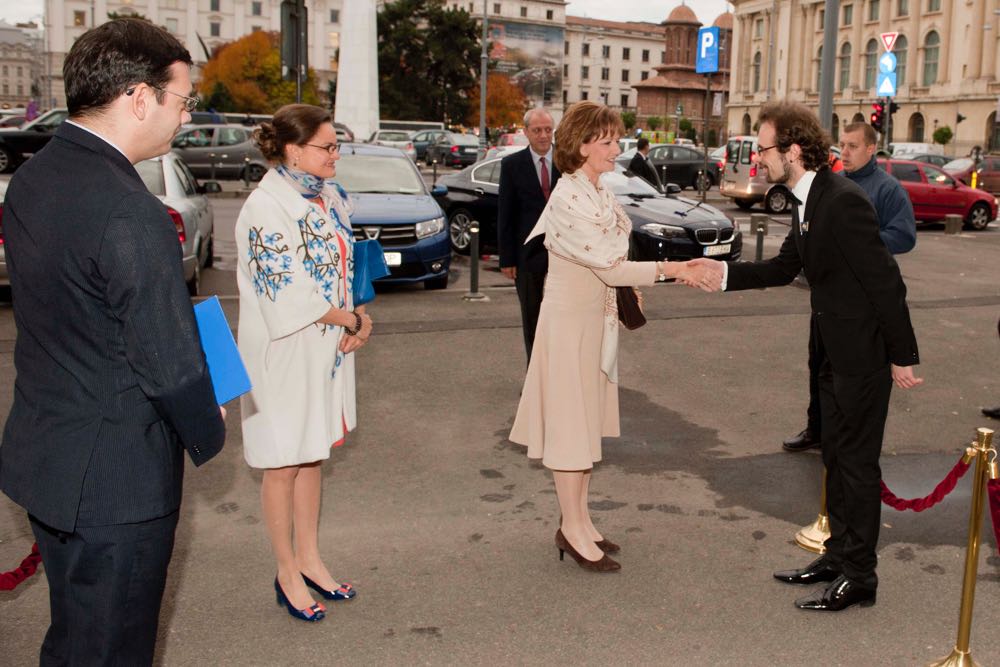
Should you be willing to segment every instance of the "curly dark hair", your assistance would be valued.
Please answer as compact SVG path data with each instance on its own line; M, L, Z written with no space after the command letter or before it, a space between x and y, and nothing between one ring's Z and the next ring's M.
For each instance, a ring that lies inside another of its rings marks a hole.
M788 101L777 101L764 104L759 113L758 125L768 122L774 126L776 133L775 143L780 153L786 153L793 143L800 147L803 167L810 171L818 171L829 166L829 156L832 140L828 134L821 126L815 114L802 104Z

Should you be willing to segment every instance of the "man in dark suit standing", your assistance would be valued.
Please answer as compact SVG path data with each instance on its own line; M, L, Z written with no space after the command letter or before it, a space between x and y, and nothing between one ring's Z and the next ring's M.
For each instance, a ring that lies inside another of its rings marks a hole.
M17 331L14 399L0 446L0 489L27 511L49 581L51 622L41 649L40 664L151 664L153 657L160 604L171 554L181 498L185 449L198 466L220 452L225 438L224 416L216 402L184 281L177 232L163 204L148 191L133 164L169 152L172 139L197 102L191 95L190 54L171 34L143 19L114 19L83 34L72 46L63 67L69 115L48 145L18 170L8 188L3 220Z
M544 108L535 108L528 111L524 118L525 132L529 141L529 147L507 156L501 161L497 226L501 272L514 281L521 307L523 335L528 359L530 359L548 265L548 254L543 244L544 235L535 238L526 245L525 241L544 209L552 189L561 175L552 160L552 144L554 125L551 115Z
M776 579L791 584L827 583L825 587L795 602L800 609L838 611L856 604L872 605L876 598L876 551L880 522L880 453L892 382L905 389L923 383L912 373L919 356L905 298L906 289L895 261L880 238L878 220L867 194L855 183L832 173L827 163L830 141L811 111L797 103L772 102L760 109L756 164L765 170L769 183L786 183L793 194L792 227L776 257L761 262L725 264L703 259L695 262L714 271L713 280L729 291L789 284L803 269L811 287L812 321L820 354L819 387L824 428L822 454L827 471L827 505L831 530L824 555L803 569L775 572Z
M662 185L655 167L649 162L648 157L650 150L649 140L644 137L638 139L636 147L636 152L629 163L628 170L647 181L647 182L658 190L662 190Z

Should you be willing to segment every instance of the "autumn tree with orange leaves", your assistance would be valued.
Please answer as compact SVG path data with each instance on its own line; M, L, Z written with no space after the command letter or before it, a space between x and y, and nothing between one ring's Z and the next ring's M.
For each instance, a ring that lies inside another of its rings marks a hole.
M521 87L511 82L505 74L494 73L488 75L487 82L486 113L486 123L488 127L504 127L518 125L523 122L523 116L527 108L527 98ZM480 107L480 90L478 85L469 90L469 100L470 110L466 121L470 126L478 127L480 123L479 111Z
M198 86L199 93L205 101L204 107L218 111L228 111L258 113L272 113L282 105L295 102L295 82L281 79L280 44L280 33L274 32L256 31L218 48L203 68L201 81ZM317 92L314 71L310 68L302 89L302 102L310 104L319 104L320 100Z

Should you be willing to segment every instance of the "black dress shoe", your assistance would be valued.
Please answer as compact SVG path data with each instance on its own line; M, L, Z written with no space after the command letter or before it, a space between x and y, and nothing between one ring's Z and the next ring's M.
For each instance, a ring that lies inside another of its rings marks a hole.
M868 608L876 603L876 590L862 587L848 580L845 576L841 575L824 589L819 589L812 594L795 601L795 605L798 609L824 611L840 611L855 605Z
M982 413L986 416L995 419L1000 420L1000 407L996 407L994 408L983 408Z
M817 437L814 436L808 427L795 436L783 442L783 449L790 452L798 452L820 447L822 441Z
M800 569L780 571L773 573L774 578L785 583L802 585L820 583L831 582L841 576L841 572L829 566L829 565L824 557L820 557L805 567Z

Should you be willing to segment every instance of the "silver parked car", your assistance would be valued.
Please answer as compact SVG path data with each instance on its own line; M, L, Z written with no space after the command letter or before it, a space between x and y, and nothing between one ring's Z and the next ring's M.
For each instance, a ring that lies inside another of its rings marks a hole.
M396 148L400 150L408 157L412 160L416 161L416 151L409 132L401 130L377 130L370 137L368 143Z
M197 295L200 288L201 269L211 266L213 250L213 211L205 194L222 190L218 182L210 181L200 184L177 154L169 153L163 156L139 162L135 167L147 188L162 201L175 225L182 248L184 277L191 295Z
M252 138L253 127L234 124L204 124L182 128L171 145L198 178L240 179L244 178L244 172L249 181L256 182L260 180L269 168L269 164Z
M177 154L170 154L140 162L135 167L147 188L164 203L177 231L179 241L182 245L184 277L191 295L197 295L200 285L201 269L211 265L213 249L213 214L205 193L221 191L218 183L211 181L199 184ZM10 287L4 252L2 229L3 203L8 184L5 180L0 182L0 298L10 300Z
M8 184L8 181L0 181L0 299L10 301L10 286L5 257L5 251L3 243L2 221L3 215L3 204Z

